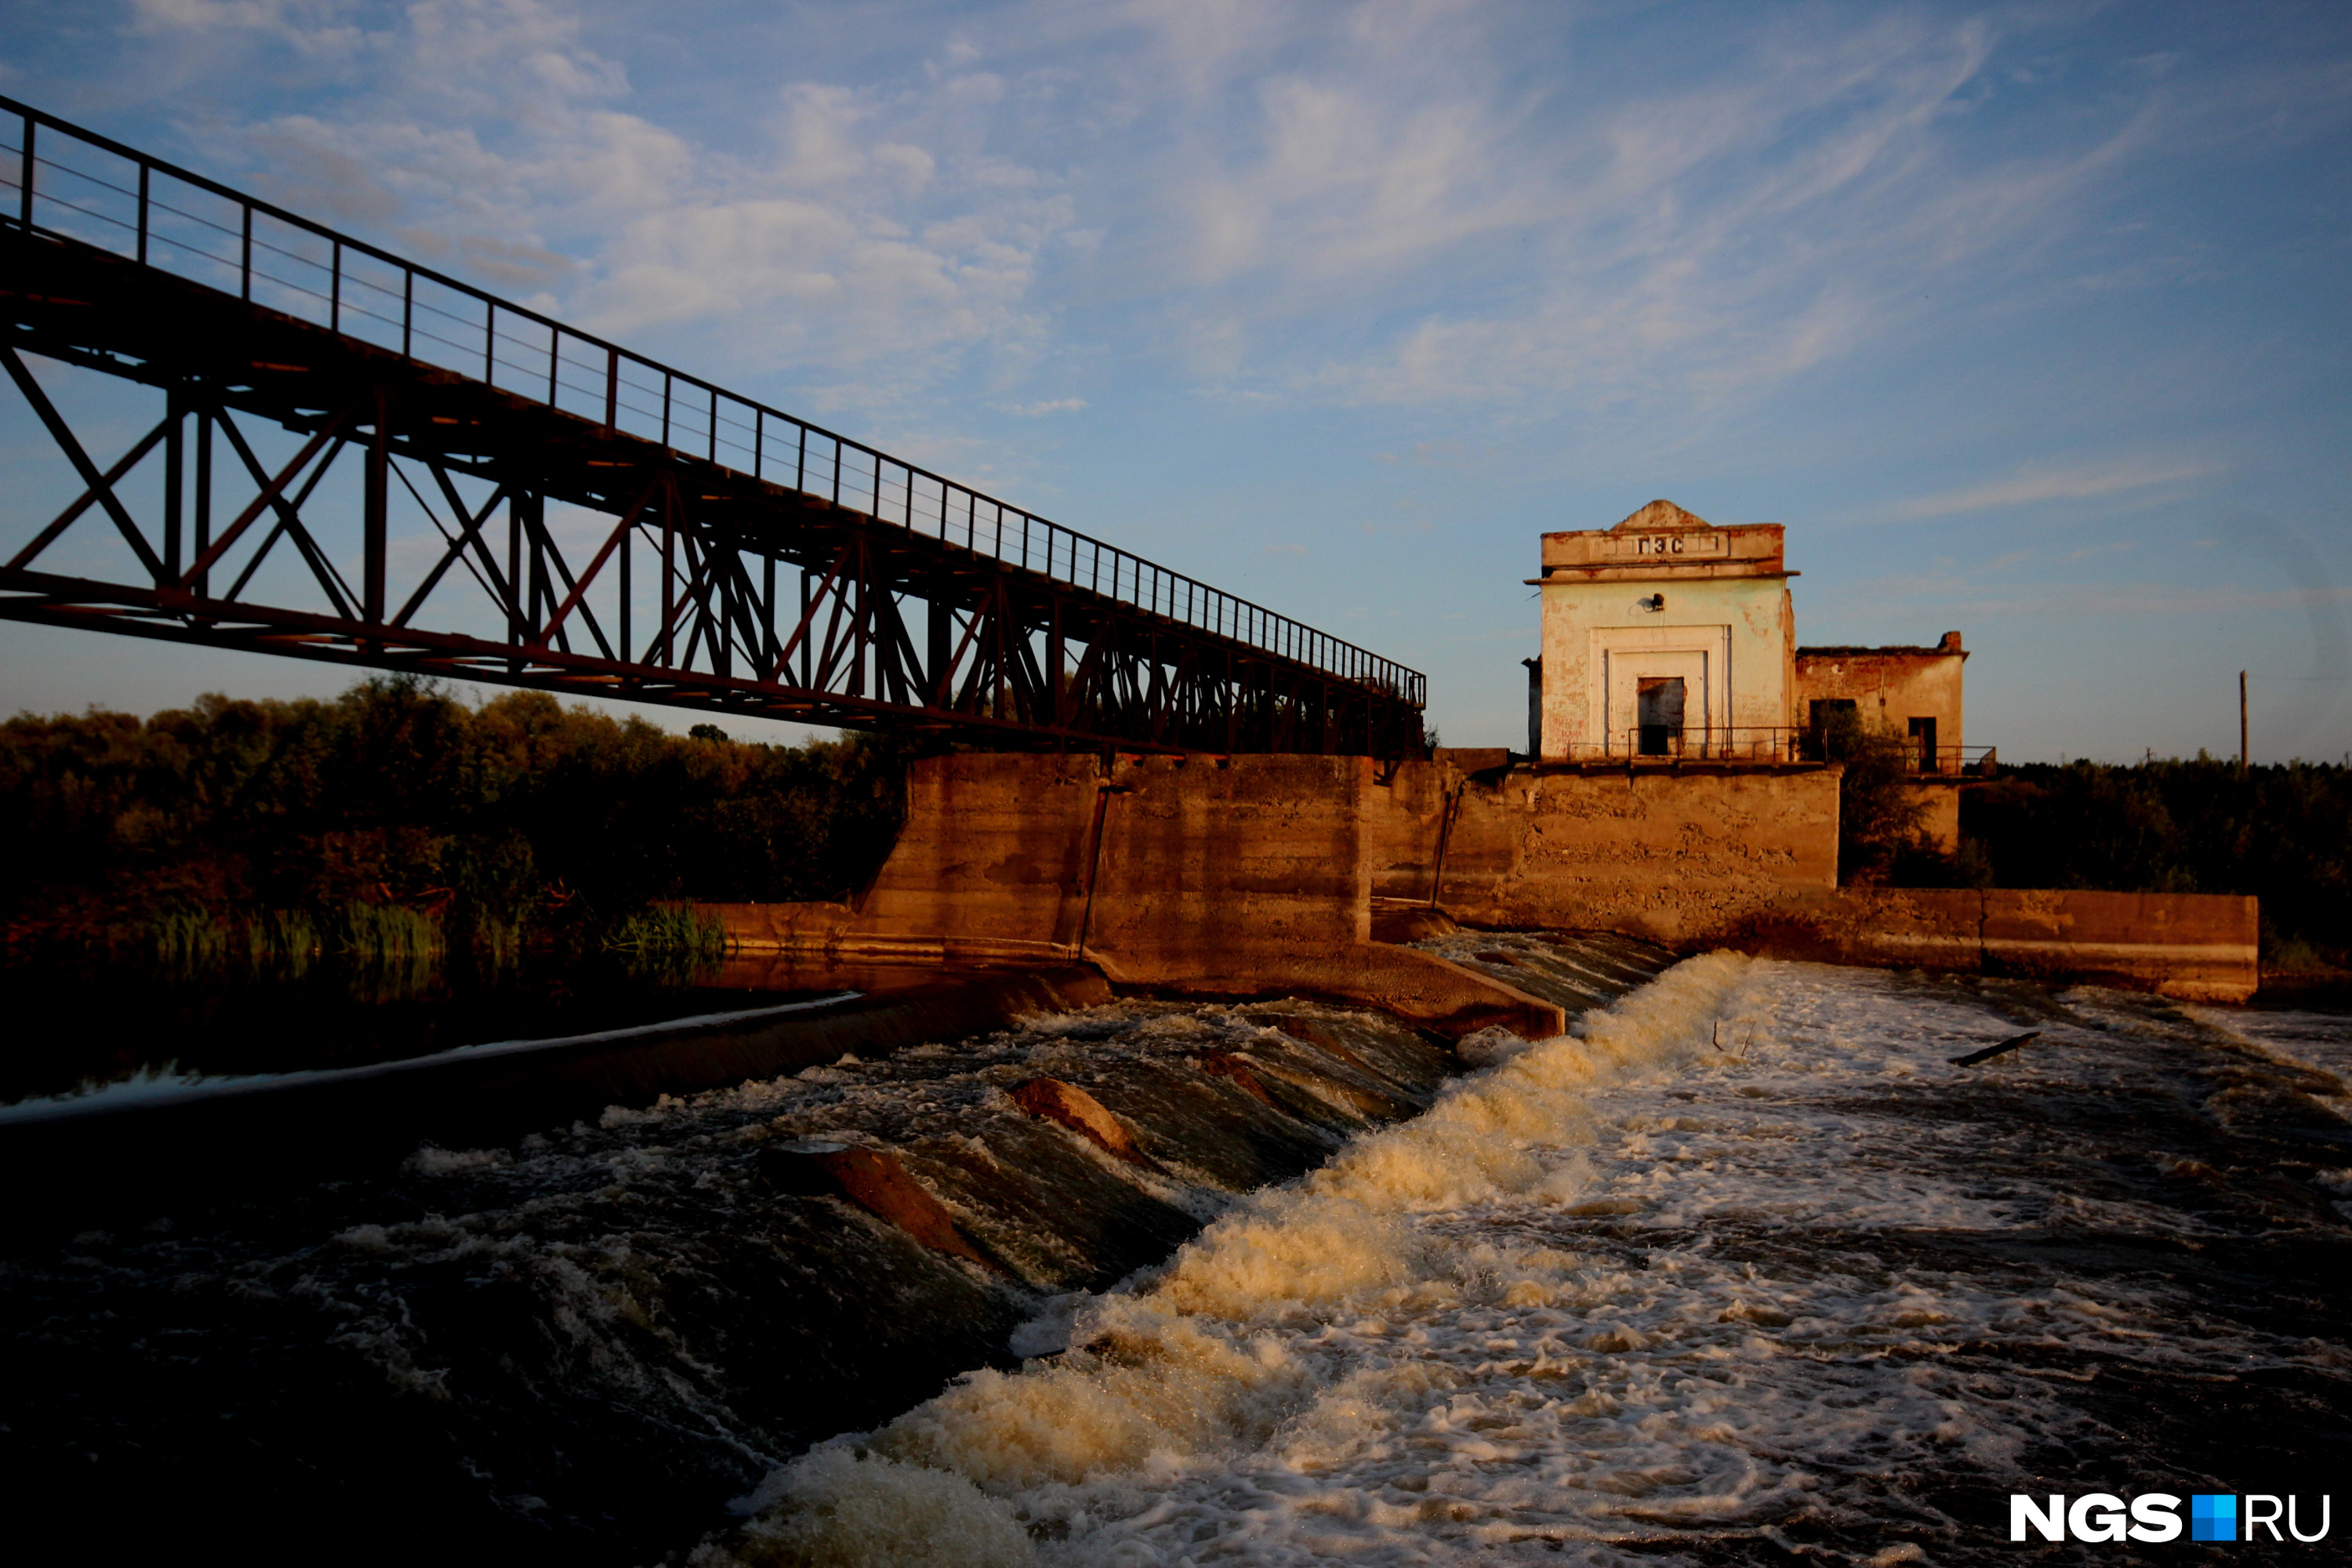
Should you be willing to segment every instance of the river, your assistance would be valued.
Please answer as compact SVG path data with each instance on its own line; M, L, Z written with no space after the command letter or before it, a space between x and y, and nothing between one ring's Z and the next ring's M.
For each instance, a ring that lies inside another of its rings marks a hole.
M419 1148L395 1171L142 1215L0 1258L9 1395L0 1459L24 1498L119 1556L235 1540L252 1561L1065 1564L1555 1563L2007 1562L2010 1491L2324 1491L2352 1452L2352 1372L2342 1290L2352 1275L2352 1021L2332 1014L2187 1007L2121 993L1706 956L1678 963L1622 941L1477 934L1432 944L1581 1013L1570 1037L1473 1037L1454 1061L1391 1020L1325 1005L1128 1002L638 1107L484 1149ZM986 1266L940 1256L837 1199L778 1190L761 1151L813 1136L893 1151L948 1206ZM1123 1163L1023 1110L1007 1092L1045 1074L1083 1087L1135 1131L1144 1159ZM2031 1031L2036 1040L1975 1068L1948 1059Z
M1088 1298L1067 1316L1070 1349L1012 1373L984 1372L878 1429L823 1447L765 1481L751 1524L697 1561L1098 1564L1764 1562L1789 1554L1872 1564L2010 1561L2009 1492L2327 1492L2352 1457L2352 1370L2344 1292L2352 1279L2352 1107L2337 1072L2352 1067L2352 1023L2342 1016L2181 1007L2122 993L1893 974L1716 955L1689 961L1579 1030L1464 1080L1427 1116L1365 1137L1303 1183L1253 1197L1134 1288ZM1948 1060L2031 1030L2038 1040L1975 1068ZM2344 1561L2341 1529L2329 1545L2284 1548L2291 1561ZM2107 1550L2101 1561L2179 1561L2179 1548Z

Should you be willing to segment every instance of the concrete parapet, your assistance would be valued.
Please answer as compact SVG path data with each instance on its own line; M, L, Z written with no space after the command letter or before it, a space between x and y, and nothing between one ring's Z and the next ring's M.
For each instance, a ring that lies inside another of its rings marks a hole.
M2102 892L2086 890L1841 889L1791 897L1713 935L1722 944L1775 956L2110 984L2195 1001L2243 1002L2258 988L2258 901L2250 896Z
M1380 896L1383 937L1418 935L1415 904L1472 926L1621 931L1689 951L1717 944L1838 962L2110 982L2195 999L2241 1000L2255 987L2254 901L2185 896L1951 889L1841 889L1835 885L1839 773L1815 764L1709 763L1678 769L1501 764L1466 773L1450 760L1376 767L1365 759L1287 756L1114 758L971 754L929 759L912 767L907 829L876 882L854 903L711 906L736 949L789 959L1033 965L1082 960L1130 990L1237 1000L1288 994L1375 1006L1453 1037L1495 1024L1534 1038L1565 1026L1559 1008L1433 954L1373 939L1372 903Z
M2253 896L2105 892L2084 890L1989 889L1984 893L1983 960L1986 972L2040 977L2054 973L2139 985L2152 983L2159 994L2194 1000L2245 1001L2258 986L2259 902Z

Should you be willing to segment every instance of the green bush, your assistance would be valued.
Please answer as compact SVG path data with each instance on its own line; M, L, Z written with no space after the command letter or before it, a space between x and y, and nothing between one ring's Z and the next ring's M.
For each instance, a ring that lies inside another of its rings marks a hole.
M146 947L181 960L337 952L372 959L439 951L452 942L495 959L534 942L595 944L664 901L841 900L866 883L888 854L903 814L904 747L867 737L786 747L733 742L706 724L695 739L520 691L469 706L429 683L397 678L364 681L333 700L246 701L214 696L147 720L97 710L79 716L19 716L0 725L0 788L14 830L0 846L0 915L12 944L57 939Z

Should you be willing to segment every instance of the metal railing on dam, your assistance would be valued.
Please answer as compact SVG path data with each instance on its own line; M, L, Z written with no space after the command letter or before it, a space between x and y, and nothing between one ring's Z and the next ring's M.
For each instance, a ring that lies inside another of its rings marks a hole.
M0 616L415 672L835 725L932 732L997 745L1110 745L1141 751L1400 752L1420 743L1422 674L1186 575L3 97L15 141L0 143L0 362L81 481L80 495L50 519L8 519ZM104 421L77 422L24 363L26 354L161 392L163 416L111 461L89 449ZM274 425L299 441L265 459L256 435ZM157 494L134 512L132 474Z

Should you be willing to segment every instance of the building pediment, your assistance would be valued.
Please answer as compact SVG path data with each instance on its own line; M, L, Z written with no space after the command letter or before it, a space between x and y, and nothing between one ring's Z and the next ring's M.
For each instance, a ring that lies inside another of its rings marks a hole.
M1573 579L1637 581L1660 576L1681 580L1719 577L1784 576L1781 526L1775 523L1717 525L1667 500L1650 501L1611 528L1544 533L1542 541L1543 582Z
M1610 532L1648 532L1710 530L1714 525L1667 500L1658 499L1644 505L1613 526Z

